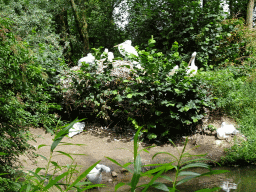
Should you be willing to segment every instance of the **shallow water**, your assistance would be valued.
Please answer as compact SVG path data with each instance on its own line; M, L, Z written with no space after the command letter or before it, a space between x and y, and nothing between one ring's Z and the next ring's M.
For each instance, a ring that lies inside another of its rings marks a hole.
M186 183L184 183L176 188L182 192L193 192L197 190L205 188L209 188L220 187L219 191L222 192L228 191L231 192L256 192L256 166L232 167L216 167L211 169L216 170L229 170L230 172L217 175L213 175L209 177L203 177L194 179ZM124 174L112 183L107 183L105 188L100 188L100 191L105 192L110 191L115 191L114 188L115 185L120 182L131 182L132 175L128 174ZM141 178L139 185L149 183L151 179L147 178ZM194 169L189 171L201 173L207 172L207 169ZM130 191L128 186L120 187L118 191L126 192ZM156 180L165 184L170 187L171 185L165 179L159 178L161 179ZM164 175L174 178L175 172L171 171ZM163 191L153 188L151 188L146 191L153 192ZM92 189L91 191L99 191L98 189ZM136 191L142 191L142 189L136 189Z

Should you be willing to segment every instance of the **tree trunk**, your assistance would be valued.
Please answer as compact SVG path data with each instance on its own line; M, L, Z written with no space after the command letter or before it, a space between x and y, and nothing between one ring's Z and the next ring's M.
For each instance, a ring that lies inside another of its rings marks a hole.
M230 16L233 17L234 13L233 4L233 0L229 0L229 4Z
M74 15L76 22L77 27L80 37L80 38L83 43L83 52L86 53L88 52L89 48L89 38L87 30L87 23L85 17L86 17L85 14L80 18L74 2L74 0L70 0Z
M246 21L246 25L247 25L249 29L252 29L253 19L253 12L254 4L254 0L250 0L248 1L247 10Z
M206 6L207 0L203 0L202 7L203 8Z

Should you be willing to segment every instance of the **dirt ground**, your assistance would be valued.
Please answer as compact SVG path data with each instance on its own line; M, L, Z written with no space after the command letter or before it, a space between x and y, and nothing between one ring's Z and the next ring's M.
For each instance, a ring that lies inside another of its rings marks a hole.
M133 161L133 141L132 137L134 133L131 132L124 137L120 138L113 132L96 124L86 124L84 132L74 136L73 138L65 137L63 138L62 142L77 144L84 144L83 146L69 145L61 145L60 143L54 151L64 151L62 152L73 154L74 160L73 164L77 164L81 172L85 171L89 167L101 159L100 163L110 167L112 171L116 172L118 176L122 175L122 168L113 163L105 157L109 157L122 164ZM191 154L195 155L208 153L206 157L218 163L225 154L224 149L232 146L232 138L225 140L218 140L216 136L216 132L204 131L202 128L210 124L218 128L220 127L222 122L224 121L228 124L236 125L233 119L223 116L214 115L214 118L208 114L203 121L203 124L198 127L198 133L197 133L189 137L189 142L185 150ZM149 153L142 151L141 153L142 163L146 164L159 163L166 163L174 160L169 155L159 155L152 160L153 155L158 152L168 152L178 157L183 148L183 142L186 139L181 139L181 141L176 143L177 149L170 144L165 144L161 146L152 145L156 147L148 149ZM34 135L36 142L30 140L30 142L37 150L35 152L49 159L50 153L50 147L52 143L53 136L42 129L31 128L30 131ZM23 171L34 170L38 167L46 167L46 161L40 156L36 158L27 153L19 158L23 167ZM56 162L60 165L65 166L72 163L72 160L66 156L56 152L51 160ZM110 173L103 177L102 183L113 182L116 178L113 178ZM147 145L143 143L139 143L139 149L144 149ZM46 144L47 145L38 149L38 145ZM132 178L122 178L122 181L126 180L128 181ZM196 146L199 146L195 149L192 149ZM53 173L52 169L49 174Z

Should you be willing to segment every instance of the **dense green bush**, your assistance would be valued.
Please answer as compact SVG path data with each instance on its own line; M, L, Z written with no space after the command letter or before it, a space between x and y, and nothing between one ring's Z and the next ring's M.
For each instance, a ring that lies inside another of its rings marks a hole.
M240 64L251 55L256 48L250 45L251 41L247 36L253 33L247 29L242 19L234 19L224 20L220 19L210 23L203 27L199 35L197 35L196 39L199 49L200 54L199 61L203 63L204 67L208 67L208 65L220 65L224 63L231 63Z
M168 138L174 131L187 129L202 119L204 112L203 107L208 107L210 108L214 106L207 91L207 85L197 78L193 77L189 77L186 73L186 69L187 63L183 61L179 55L177 42L174 44L168 60L162 53L150 48L154 46L155 41L150 38L147 50L139 51L139 59L144 70L137 69L135 72L139 77L133 79L129 78L125 79L121 78L116 78L109 75L111 67L106 69L104 73L100 74L93 72L88 73L93 69L96 70L96 66L85 65L77 72L81 83L73 77L73 86L69 89L70 93L74 93L65 104L72 103L73 106L82 108L87 107L99 117L112 120L116 123L121 120L127 125L127 118L132 117L141 125L146 125L142 132L147 132L148 139L154 139L158 137L163 138ZM180 69L172 76L167 76L176 63L180 63ZM139 84L139 78L143 82Z
M216 105L220 109L232 118L236 120L238 125L238 129L242 134L246 136L247 141L242 143L238 142L228 150L226 156L223 160L224 163L235 163L233 164L243 163L254 162L256 158L255 153L256 155L256 145L255 141L256 135L255 131L256 121L255 115L256 105L255 101L256 87L255 72L249 72L252 71L250 67L242 66L238 67L232 66L227 66L229 67L216 69L214 71L202 72L199 77L211 86L210 90L213 96L217 98Z
M22 42L20 37L15 35L12 31L13 22L9 19L0 17L0 74L1 78L0 85L0 121L1 125L0 140L0 151L6 154L0 157L0 172L13 173L13 163L16 162L18 156L31 146L26 141L31 137L27 132L28 126L36 126L40 123L47 125L51 125L53 123L51 119L52 115L49 115L49 109L58 108L55 104L48 102L52 97L43 90L48 87L47 80L47 75L39 64L37 63L32 51L28 48L28 44L23 41Z

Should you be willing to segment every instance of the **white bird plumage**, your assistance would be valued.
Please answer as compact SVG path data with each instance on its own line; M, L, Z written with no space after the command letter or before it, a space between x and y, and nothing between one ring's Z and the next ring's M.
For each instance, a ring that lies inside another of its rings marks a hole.
M133 54L138 57L138 52L136 50L131 44L132 43L131 40L127 40L124 42L113 47L117 47L118 45L118 47L120 54L122 54L127 60L127 56L131 56L129 55ZM132 61L135 66L140 69L143 69L139 63L140 62L134 61Z
M90 53L88 53L86 57L81 58L78 62L78 66L82 66L82 62L88 63L89 64L93 64L95 61L95 57Z
M112 62L114 58L114 56L113 52L108 52L108 50L106 47L104 51L103 53L105 52L106 54L107 52L108 57L108 61ZM103 55L102 53L101 58L105 55L104 54Z
M224 139L228 138L231 134L237 134L240 132L232 125L227 125L224 121L221 125L221 128L218 128L217 131L217 135L218 139Z
M192 57L188 65L191 63L191 66L188 66L187 74L188 74L193 70L194 70L191 75L192 76L196 74L198 69L198 68L195 64L195 62L196 52L193 52Z
M118 47L120 54L122 54L125 58L126 56L127 55L133 54L137 56L138 56L138 54L136 50L131 44L132 43L131 40L126 40L126 41L122 43L115 46L114 47L118 46Z
M232 189L237 189L237 184L233 183L231 183L228 181L224 181L220 187L225 191L228 192Z
M174 74L176 70L178 70L179 67L180 66L176 65L169 74L169 75L173 75Z
M101 174L104 170L107 174L108 173L112 170L110 168L102 164L98 164L89 172L90 173L86 175L88 176L86 176L88 180L92 182L93 184L97 184L101 183L102 179L102 174Z
M188 66L187 74L188 74L193 70L194 70L191 75L192 76L196 74L198 69L198 68L195 64L195 62L196 52L193 52L192 56L188 64ZM173 75L175 72L175 71L179 69L179 67L177 64L171 71L169 74L169 75ZM190 65L191 63L191 66L189 66Z
M69 137L73 137L73 136L82 132L85 126L85 123L83 122L77 122L77 124L76 122L70 130L69 131L68 137L69 135Z

